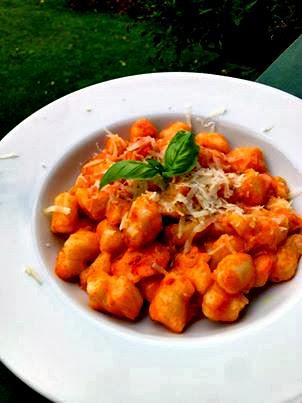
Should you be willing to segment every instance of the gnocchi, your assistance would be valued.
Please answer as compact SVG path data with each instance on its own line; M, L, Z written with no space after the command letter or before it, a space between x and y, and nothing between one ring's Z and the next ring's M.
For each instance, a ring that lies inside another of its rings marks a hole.
M193 322L205 317L210 320L227 323L237 321L252 299L252 289L292 279L296 274L302 250L302 217L292 208L289 186L281 176L272 176L268 170L262 150L255 146L232 148L225 134L204 132L194 134L190 125L182 121L171 122L166 128L157 128L149 119L143 118L131 124L128 140L109 132L104 148L83 165L73 186L55 197L53 205L46 210L51 213L50 230L64 239L64 243L56 258L55 274L66 282L76 282L87 293L89 306L97 311L131 321L139 320L148 306L149 318L175 333L181 333Z

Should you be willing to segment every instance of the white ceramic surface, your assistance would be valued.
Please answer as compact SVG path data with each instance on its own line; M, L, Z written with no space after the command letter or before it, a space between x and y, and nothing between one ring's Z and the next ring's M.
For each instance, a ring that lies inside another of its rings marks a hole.
M147 320L137 324L128 324L91 311L86 307L86 296L76 286L63 283L52 275L52 265L59 242L49 234L46 218L41 214L41 207L49 204L54 194L67 186L77 173L79 160L83 162L103 135L102 127L125 129L130 121L140 116L150 116L159 124L183 115L187 106L191 105L193 115L205 117L221 107L228 109L225 114L215 119L219 130L227 134L233 144L258 144L263 148L273 173L285 176L294 187L302 187L302 182L298 170L302 171L300 130L298 119L302 111L302 102L296 98L277 90L259 84L224 77L186 73L163 73L130 77L99 84L69 95L45 107L24 121L0 142L0 154L12 152L19 154L19 158L0 161L0 204L2 275L0 286L0 357L18 376L52 400L74 402L210 402L302 402L302 351L301 346L302 326L300 321L302 310L302 272L291 282L272 287L250 305L246 314L238 324L227 326L215 325L205 321L198 322L182 335L174 335ZM33 266L43 281L42 287L23 273L26 265ZM296 199L296 208L302 213L302 197ZM272 126L272 131L265 133L261 130Z

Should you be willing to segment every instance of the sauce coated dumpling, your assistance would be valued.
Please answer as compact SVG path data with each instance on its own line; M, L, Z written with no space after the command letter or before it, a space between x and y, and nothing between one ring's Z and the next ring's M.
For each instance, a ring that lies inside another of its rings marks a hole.
M162 218L160 213L158 204L150 200L144 196L140 196L133 202L127 217L125 225L124 231L128 245L133 248L137 248L141 247L147 243L152 242L158 235L162 228Z
M205 131L206 127L195 135L190 122L174 121L162 129L146 118L140 118L130 126L128 139L108 131L104 147L83 164L73 186L55 197L53 205L45 209L45 213L53 212L50 224L51 231L62 239L62 248L58 252L54 269L57 276L65 281L78 283L83 292L87 293L89 306L94 310L126 320L139 321L145 313L156 323L175 333L182 333L193 321L206 320L227 323L236 322L256 295L271 284L290 280L296 275L302 250L302 218L293 208L290 189L285 179L269 172L262 150L256 146L233 147L223 133Z
M253 287L255 280L255 270L254 266L253 261L250 255L243 253L235 253L225 256L219 263L214 273L218 285L228 293L232 295L242 292L246 292Z
M214 283L204 296L202 303L202 311L205 316L209 319L214 321L227 322L233 322L237 320L241 311L249 302L247 298L242 294L237 294L231 295L227 293L216 283Z
M194 288L192 284L185 276L174 273L171 273L163 279L150 305L150 309L149 310L151 319L160 322L174 332L178 333L182 332L189 319L188 312L190 299L194 292Z

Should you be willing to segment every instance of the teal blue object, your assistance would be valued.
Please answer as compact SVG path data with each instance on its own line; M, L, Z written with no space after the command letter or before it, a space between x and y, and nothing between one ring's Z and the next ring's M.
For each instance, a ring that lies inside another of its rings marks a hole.
M272 64L260 75L256 81L282 90L298 97L302 98L302 35L300 35Z

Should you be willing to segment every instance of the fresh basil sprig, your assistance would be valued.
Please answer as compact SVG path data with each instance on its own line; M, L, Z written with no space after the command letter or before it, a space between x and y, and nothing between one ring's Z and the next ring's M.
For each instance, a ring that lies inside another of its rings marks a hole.
M107 184L119 179L153 180L156 178L168 178L186 173L192 170L196 164L199 148L195 142L193 133L188 131L178 131L170 142L164 156L164 166L159 161L152 159L148 159L144 161L129 160L125 160L114 163L105 173L100 183L100 189Z
M103 177L100 184L100 188L113 181L120 179L127 179L148 180L152 179L159 174L158 169L153 166L150 162L144 162L133 160L124 160L113 164L106 172Z
M164 172L164 167L159 161L152 159L147 159L146 162L154 168L157 172L157 173L162 174L163 170Z
M166 177L171 177L183 174L191 171L196 164L199 148L195 142L193 133L188 131L180 131L172 138L166 151L164 157L164 168L163 175Z

